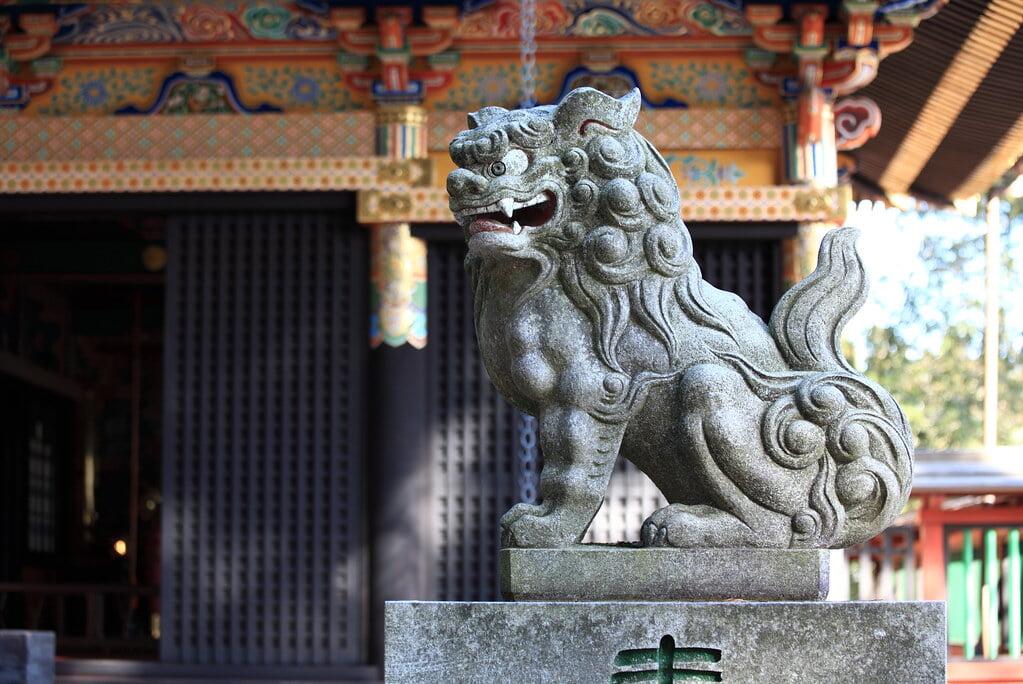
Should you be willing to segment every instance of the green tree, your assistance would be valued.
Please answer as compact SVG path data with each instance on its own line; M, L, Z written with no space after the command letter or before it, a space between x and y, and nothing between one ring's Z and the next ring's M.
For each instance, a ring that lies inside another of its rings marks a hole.
M927 274L926 283L905 286L905 303L889 324L874 326L866 334L865 373L893 393L906 412L920 447L938 449L981 446L983 433L983 409L984 239L981 229L966 236L935 232L923 238L919 255ZM1016 261L1019 245L1013 244L1013 228L1020 220L1013 216L1003 232L1003 256L1000 339L999 444L1023 444L1023 336L1018 324L1019 307L1023 307L1023 289Z

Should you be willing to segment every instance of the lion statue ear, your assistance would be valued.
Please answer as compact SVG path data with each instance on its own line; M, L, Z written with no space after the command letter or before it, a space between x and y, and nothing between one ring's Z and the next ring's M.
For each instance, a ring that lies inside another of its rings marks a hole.
M504 108L496 106L488 106L476 112L467 114L467 122L470 130L477 128L485 124L489 121L501 115L505 114L509 111Z
M631 129L636 121L641 105L641 97L639 89L635 88L628 94L618 99L592 88L585 87L572 90L556 108L553 119L556 129L562 134L583 136L601 129L610 129L616 132Z

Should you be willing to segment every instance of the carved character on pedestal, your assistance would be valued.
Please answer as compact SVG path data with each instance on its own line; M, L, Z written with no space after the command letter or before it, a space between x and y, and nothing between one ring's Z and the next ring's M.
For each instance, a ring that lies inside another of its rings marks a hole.
M854 247L855 229L833 230L823 241L817 271L785 293L766 326L738 297L705 283L692 256L691 239L679 215L680 194L662 156L633 127L641 104L638 90L618 100L590 88L572 91L560 105L510 111L492 106L469 115L469 127L449 145L458 168L447 177L451 211L464 230L469 250L466 262L475 292L475 323L483 359L496 388L516 407L537 417L545 464L541 477L542 505L518 504L502 517L502 544L513 547L558 547L579 543L601 503L617 456L628 458L653 480L671 503L648 518L641 533L644 544L684 547L842 548L866 540L884 529L902 509L909 494L912 468L911 432L901 409L885 390L853 370L840 351L840 330L866 297L865 275Z

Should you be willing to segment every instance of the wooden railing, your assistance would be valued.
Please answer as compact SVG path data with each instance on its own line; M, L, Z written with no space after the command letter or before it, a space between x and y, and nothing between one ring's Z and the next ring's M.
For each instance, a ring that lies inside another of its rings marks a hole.
M0 628L55 631L57 642L57 652L61 655L156 657L158 644L157 635L159 588L151 586L29 583L0 583Z
M945 529L947 559L946 572L946 590L948 605L949 645L967 658L995 659L1001 656L1020 658L1023 639L1021 582L1023 570L1021 565L1020 528L1013 526L959 526Z
M948 682L955 684L987 682L1023 683L1023 658L1015 654L1014 642L1019 631L1020 593L1013 587L1021 573L1010 542L1010 530L1023 530L1023 507L1003 505L945 509L932 505L919 510L920 598L927 600L948 600L949 642Z
M918 596L917 583L918 578L915 551L916 531L914 527L891 527L869 541L846 550L849 576L849 599L854 600L913 600Z
M948 680L952 684L1023 683L1023 534L1023 509L1006 507L976 508L959 510L928 510L921 513L920 537L914 527L893 527L866 543L846 550L850 599L855 600L947 600L949 657Z

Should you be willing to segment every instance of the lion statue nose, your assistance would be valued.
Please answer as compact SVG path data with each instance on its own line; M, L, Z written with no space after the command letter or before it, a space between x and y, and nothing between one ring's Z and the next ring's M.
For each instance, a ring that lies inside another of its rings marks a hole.
M471 171L464 169L456 169L449 174L447 178L446 186L448 194L452 196L475 195L482 195L485 191L487 186L487 182L485 178Z

